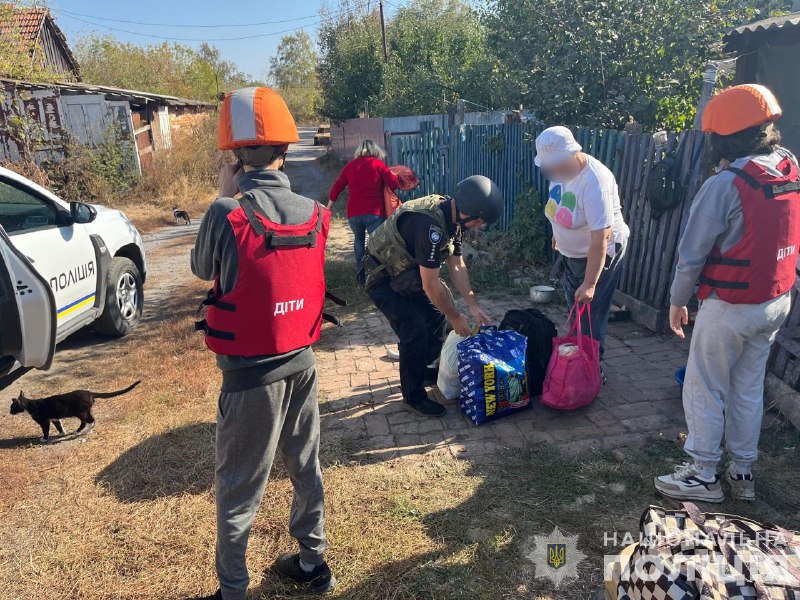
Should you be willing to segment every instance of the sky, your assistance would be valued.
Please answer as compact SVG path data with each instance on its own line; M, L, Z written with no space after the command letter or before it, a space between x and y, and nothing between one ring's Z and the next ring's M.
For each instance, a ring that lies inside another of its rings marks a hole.
M172 41L197 47L202 39L220 48L224 59L234 62L240 70L258 79L265 79L269 58L274 54L281 37L303 27L314 38L320 9L324 3L336 11L337 0L201 0L114 0L103 2L96 0L52 0L49 5L56 22L65 34L72 47L80 36L93 32L111 34L117 39L143 45ZM387 5L387 15L392 9ZM360 5L371 1L362 0Z

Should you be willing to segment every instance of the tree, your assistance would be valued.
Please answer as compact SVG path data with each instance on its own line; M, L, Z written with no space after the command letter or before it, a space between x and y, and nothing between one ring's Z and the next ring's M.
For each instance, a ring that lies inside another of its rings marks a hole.
M246 76L237 70L234 64L221 59L219 49L203 43L199 51L184 45L166 43L143 46L119 41L110 36L92 34L79 40L74 51L81 66L81 72L85 82L211 101L215 100L218 92L240 87L248 83Z
M371 113L396 116L437 112L441 110L443 97L451 102L461 97L481 105L489 105L492 101L492 64L487 52L485 37L477 14L463 0L413 0L397 10L386 26L389 60L385 62L382 49L379 15L377 11L359 10L349 2L341 2L336 18L328 18L319 30L321 53L319 72L323 90L322 113L334 119L356 117L368 101Z
M336 13L323 13L324 19L318 34L321 51L318 72L322 93L320 112L331 119L340 120L357 117L367 102L375 102L381 92L384 66L382 60L380 23L377 11L360 9L351 0L342 0Z
M428 114L441 111L443 97L451 101L461 98L483 106L491 105L491 62L488 55L485 36L477 15L469 6L460 0L414 0L398 10L391 20L387 29L389 52L389 60L384 77L380 106L384 114L393 115Z
M294 34L285 36L281 40L275 56L270 59L269 76L271 81L284 97L293 115L298 121L308 123L316 120L321 94L317 71L318 57L311 37L304 29Z
M685 128L689 126L699 94L701 76L708 60L719 55L719 43L726 28L753 18L768 4L768 0L655 0L646 3L637 0L492 0L483 14L492 50L498 57L502 75L499 87L505 98L512 103L522 102L536 110L545 121L620 127L629 115L649 127Z

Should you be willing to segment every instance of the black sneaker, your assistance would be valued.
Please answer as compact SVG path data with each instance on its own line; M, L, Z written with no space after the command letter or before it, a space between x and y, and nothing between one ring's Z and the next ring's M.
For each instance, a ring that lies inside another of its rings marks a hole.
M280 556L276 561L274 568L280 576L293 582L296 584L309 587L313 593L323 595L333 590L336 584L336 580L325 562L315 567L312 571L306 572L300 567L299 553L292 553Z
M214 594L209 596L197 597L192 600L223 600L222 594L220 589L218 589Z
M407 406L417 412L425 416L439 417L445 414L446 410L444 406L426 397L417 401L404 401Z

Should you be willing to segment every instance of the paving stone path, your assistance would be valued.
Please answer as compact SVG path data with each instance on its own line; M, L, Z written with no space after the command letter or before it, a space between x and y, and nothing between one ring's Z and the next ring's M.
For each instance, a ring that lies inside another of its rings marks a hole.
M535 397L532 408L477 427L460 413L458 401L443 401L448 411L442 418L423 417L405 409L400 396L398 365L387 358L387 349L396 348L396 339L385 318L372 308L344 328L326 336L327 342L317 347L321 408L324 429L338 432L359 443L362 452L379 460L442 453L477 460L490 458L499 448L522 448L531 443L548 442L571 455L645 442L658 437L675 439L685 427L679 387L674 378L675 371L686 363L690 341L681 341L673 336L657 335L631 322L611 323L608 331L604 367L608 380L597 400L588 408L566 413L544 407ZM498 321L510 308L524 308L531 305L525 298L511 296L480 301ZM350 242L349 231L342 223L335 223L330 252L347 254ZM559 301L543 308L558 326L567 316Z

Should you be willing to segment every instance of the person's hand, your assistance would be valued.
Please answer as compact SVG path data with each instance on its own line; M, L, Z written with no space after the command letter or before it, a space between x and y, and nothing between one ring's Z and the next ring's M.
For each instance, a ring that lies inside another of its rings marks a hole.
M594 297L595 292L596 288L596 284L590 284L585 282L576 290L574 298L577 303L582 304L587 304L591 303Z
M558 247L557 242L555 236L552 236L551 241L551 246L553 251L558 251Z
M488 326L493 324L493 319L478 305L476 304L470 307L470 312L473 318L478 326Z
M329 200L326 206L326 207L328 210L332 210L334 205L334 202L330 200Z
M679 307L671 304L669 312L669 320L671 329L679 338L684 339L685 335L683 329L683 325L688 325L688 310L686 306Z
M470 337L471 331L467 317L462 313L458 313L457 315L450 319L451 323L455 332L462 337Z
M241 167L235 163L222 166L219 173L219 197L230 198L234 197L239 191L237 181L242 172Z

